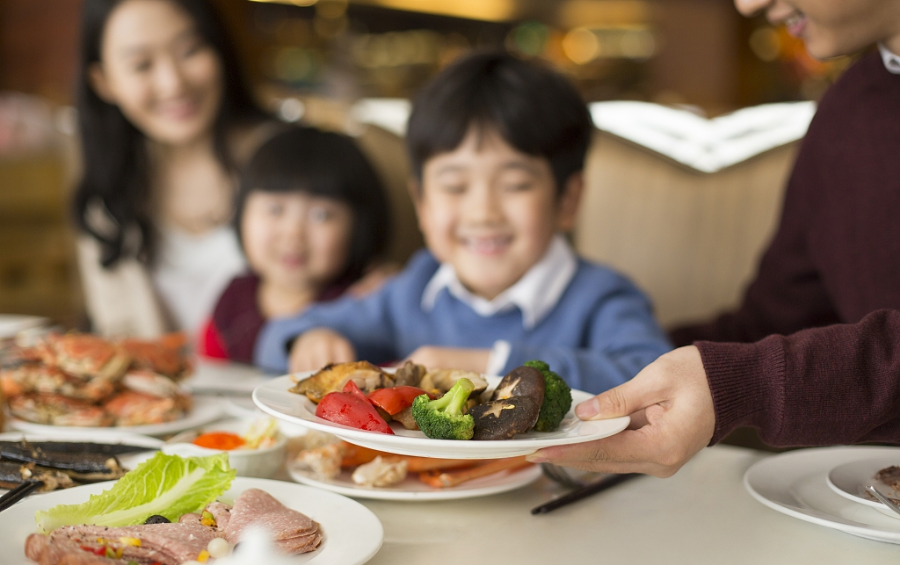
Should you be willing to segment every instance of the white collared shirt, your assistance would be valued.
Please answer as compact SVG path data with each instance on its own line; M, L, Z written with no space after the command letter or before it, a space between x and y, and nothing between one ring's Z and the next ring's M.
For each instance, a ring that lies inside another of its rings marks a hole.
M446 288L450 294L473 309L480 316L486 317L518 307L522 314L522 321L525 329L532 329L553 310L577 271L577 260L575 254L563 236L558 234L552 239L544 256L513 285L491 300L487 300L472 293L460 282L452 265L443 263L426 286L421 301L421 308L426 311L431 311L441 290ZM510 344L501 340L494 343L485 374L497 374L505 364L510 352Z
M884 44L877 44L886 68L890 73L900 75L900 55L898 55L889 50Z

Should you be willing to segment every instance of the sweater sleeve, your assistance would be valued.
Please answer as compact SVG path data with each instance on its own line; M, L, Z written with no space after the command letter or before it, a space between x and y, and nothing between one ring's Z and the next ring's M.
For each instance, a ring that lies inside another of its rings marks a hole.
M751 426L759 429L763 440L774 446L808 446L879 441L900 443L900 311L878 310L856 324L841 324L801 331L789 336L774 335L752 344L698 342L698 346L708 378L716 414L716 428L711 444L716 443L738 426Z
M390 280L378 290L362 298L346 296L332 302L318 304L296 317L270 320L258 334L254 351L254 364L268 371L283 372L287 370L288 358L291 344L300 334L315 328L328 328L342 335L352 343L358 359L364 359L377 364L398 360L401 356L398 352L397 319L405 314L404 306L409 307L409 296L421 296L422 289L439 266L430 253L422 251L412 257L401 274Z
M596 308L589 322L586 341L584 347L567 347L518 342L510 343L510 351L502 375L529 360L538 359L548 363L553 371L559 374L574 388L596 394L617 386L632 378L642 369L661 355L671 350L671 346L665 334L654 319L650 303L641 292L629 284L603 301L602 305Z
M823 200L822 187L827 186L821 179L823 165L822 152L819 146L823 139L830 141L829 130L831 107L824 101L803 142L786 189L782 213L776 233L760 262L755 278L749 286L738 309L722 315L707 323L677 327L669 333L675 346L689 345L695 341L704 340L722 342L753 342L772 334L790 334L802 329L836 323L840 321L821 277L810 249L809 227L816 224L816 205Z
M328 328L342 335L352 343L358 359L364 359L378 364L395 359L395 336L390 307L391 282L379 291L362 298L346 297L333 302L314 306L298 317L272 320L264 326L257 340L254 360L255 364L269 371L282 372L287 370L290 347L296 338L307 331L317 328Z

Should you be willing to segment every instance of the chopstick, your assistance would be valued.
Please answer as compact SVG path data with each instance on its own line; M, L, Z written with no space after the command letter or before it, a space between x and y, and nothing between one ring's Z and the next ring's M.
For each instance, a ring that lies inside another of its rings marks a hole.
M44 485L43 481L35 480L24 482L9 491L0 498L0 512L2 512L33 492Z
M629 473L627 474L617 474L604 477L582 487L573 490L542 505L536 507L531 510L531 515L544 514L559 508L580 500L631 479L641 475L637 473Z

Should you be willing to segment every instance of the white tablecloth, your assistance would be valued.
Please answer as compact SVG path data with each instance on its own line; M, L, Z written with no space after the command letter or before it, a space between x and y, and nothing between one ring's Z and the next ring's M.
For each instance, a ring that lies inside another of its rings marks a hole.
M561 488L544 478L528 487L504 494L458 501L410 503L362 500L383 522L386 537L381 551L370 561L371 565L427 563L431 565L577 563L632 564L786 564L895 564L900 562L900 546L866 540L777 513L751 498L742 484L743 473L755 462L769 454L730 446L718 446L704 450L672 478L641 477L545 515L532 516L528 511L560 492Z

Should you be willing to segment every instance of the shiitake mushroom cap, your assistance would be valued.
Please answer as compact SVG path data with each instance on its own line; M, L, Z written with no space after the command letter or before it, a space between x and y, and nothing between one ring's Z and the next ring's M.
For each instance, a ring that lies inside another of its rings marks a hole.
M534 426L540 414L540 403L535 402L530 396L515 396L510 398L493 400L470 409L469 414L473 417L475 424L473 440L496 440L509 439L520 433L526 432Z
M545 391L545 381L541 372L534 368L526 366L520 366L509 372L501 381L497 386L492 395L490 400L498 400L507 399L513 397L529 397L540 407L543 402Z

